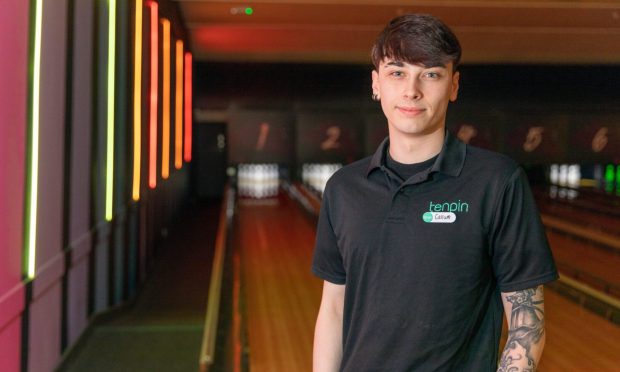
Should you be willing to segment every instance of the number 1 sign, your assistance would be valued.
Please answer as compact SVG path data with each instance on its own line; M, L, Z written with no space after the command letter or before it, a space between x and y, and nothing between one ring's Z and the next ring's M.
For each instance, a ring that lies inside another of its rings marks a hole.
M270 111L238 111L230 113L228 122L229 154L229 163L278 163L285 164L292 162L294 141L293 130L293 116L286 112Z

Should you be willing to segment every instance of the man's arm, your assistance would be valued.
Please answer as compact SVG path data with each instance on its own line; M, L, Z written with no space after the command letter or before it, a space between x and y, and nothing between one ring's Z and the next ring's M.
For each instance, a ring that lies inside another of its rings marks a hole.
M508 335L506 345L499 362L498 372L532 372L536 370L545 344L544 296L543 291L543 285L537 287L513 292L502 292L501 296L508 324Z
M339 285L324 281L323 291L321 303L315 329L313 356L313 372L327 372L338 371L341 362L342 354L342 328L345 285Z

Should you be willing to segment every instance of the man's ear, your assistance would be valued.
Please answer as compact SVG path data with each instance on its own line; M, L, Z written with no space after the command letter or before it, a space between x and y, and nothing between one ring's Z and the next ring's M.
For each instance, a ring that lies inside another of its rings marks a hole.
M373 70L371 76L372 74L372 86L373 94L381 95L380 94L378 78L378 72L375 70Z
M459 85L460 73L459 71L455 71L452 78L452 83L450 97L450 101L452 102L456 101L456 100L458 96Z

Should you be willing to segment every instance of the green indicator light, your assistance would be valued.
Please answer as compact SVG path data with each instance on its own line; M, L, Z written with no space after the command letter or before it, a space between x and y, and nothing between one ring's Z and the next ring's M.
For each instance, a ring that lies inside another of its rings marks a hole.
M253 14L254 10L253 12L253 8L249 7L246 7L245 10L245 14L249 16Z
M609 193L613 192L614 188L615 168L613 164L610 164L606 166L605 177L605 190Z
M614 166L611 164L610 164L606 166L605 179L606 183L613 183L615 177L614 176Z

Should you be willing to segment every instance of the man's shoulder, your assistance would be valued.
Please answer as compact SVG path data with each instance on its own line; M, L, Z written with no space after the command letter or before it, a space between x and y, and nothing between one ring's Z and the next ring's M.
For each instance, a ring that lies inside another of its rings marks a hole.
M474 171L480 175L497 176L505 176L513 174L519 167L518 163L510 157L504 154L494 151L474 146L468 145L467 146L466 170Z
M331 189L332 188L346 187L352 184L356 184L362 179L366 177L370 165L371 157L366 157L344 166L334 173L329 179L326 187Z

